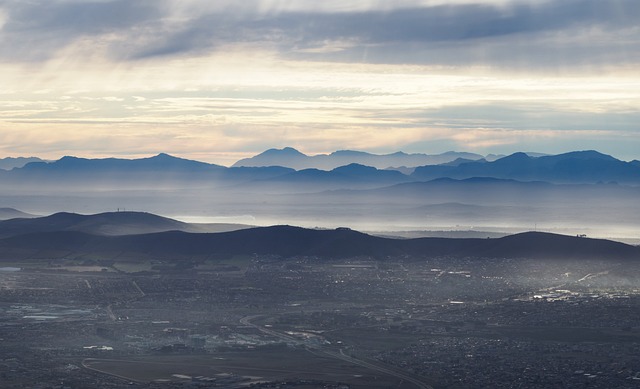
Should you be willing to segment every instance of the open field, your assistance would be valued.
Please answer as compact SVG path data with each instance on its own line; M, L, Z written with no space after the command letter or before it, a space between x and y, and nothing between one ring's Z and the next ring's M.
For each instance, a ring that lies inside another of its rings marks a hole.
M251 383L269 381L286 381L309 380L341 382L349 385L354 388L410 388L415 387L409 383L403 384L396 378L380 373L373 374L370 370L350 363L322 356L305 350L286 347L268 348L229 352L219 352L209 355L145 356L123 359L99 359L91 358L83 361L84 367L134 381L148 382L153 381L175 381L179 382L190 381L192 377L208 378L218 380L229 379L234 376L240 382Z

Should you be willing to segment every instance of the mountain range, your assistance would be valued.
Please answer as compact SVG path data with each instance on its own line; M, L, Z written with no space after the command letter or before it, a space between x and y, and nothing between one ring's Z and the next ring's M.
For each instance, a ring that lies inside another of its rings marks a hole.
M10 170L14 168L19 168L24 166L29 163L36 162L45 162L41 159L36 157L8 157L0 159L0 169L5 170Z
M533 156L526 153L517 153L494 160L458 158L443 164L419 166L410 174L353 163L326 170L313 168L297 170L287 167L227 167L180 158L165 154L139 159L91 159L67 157L51 162L35 162L8 171L0 170L0 206L16 207L34 214L50 214L61 210L79 213L99 213L123 208L180 217L213 217L212 221L260 225L283 224L330 227L341 225L367 230L391 231L406 228L430 229L457 225L483 227L505 226L507 231L530 229L538 223L545 223L553 232L565 229L582 232L601 231L596 235L634 238L640 224L640 162L626 162L595 151L578 151L563 154ZM606 234L615 227L621 235ZM139 232L166 231L161 230L143 230Z
M296 170L311 169L332 170L338 167L353 164L365 165L379 169L413 167L427 165L435 165L450 162L460 158L471 160L477 160L485 158L479 154L464 152L456 152L452 151L440 154L433 155L417 153L409 154L402 152L381 155L351 150L340 150L327 154L322 154L310 156L290 147L286 147L282 149L269 149L253 157L240 160L235 163L233 167L253 167L280 166L292 168Z
M461 179L475 177L488 177L510 179L525 181L542 181L558 183L583 183L612 182L636 184L640 183L640 170L636 161L628 162L621 161L611 156L591 150L565 153L551 156L532 157L524 153L516 153L492 162L480 161L471 161L454 165L424 166L416 168L412 175L415 180L428 180L442 177Z
M640 161L625 162L596 151L578 151L555 155L531 156L525 153L516 153L490 162L476 154L451 152L434 156L400 153L380 155L351 151L340 151L329 154L309 157L289 147L281 150L271 149L250 159L238 161L232 168L175 157L163 153L153 157L129 160L112 158L92 159L65 157L53 162L32 162L10 171L0 171L0 180L36 180L53 182L63 179L114 181L133 181L139 184L179 181L219 182L228 185L255 181L259 184L314 184L319 188L324 183L330 184L324 189L334 189L338 187L356 187L360 184L383 186L402 182L425 181L441 178L465 179L475 177L487 177L525 181L542 181L554 183L588 183L611 182L635 185L640 184ZM385 170L381 167L400 160L427 163L408 170ZM288 162L296 159L328 162L314 165L325 165L328 169L291 167L306 165Z
M172 185L182 183L204 183L221 182L227 185L240 182L276 177L293 171L293 169L281 167L233 168L175 157L167 154L162 153L152 157L136 159L122 159L116 158L90 159L67 156L52 162L31 162L20 168L15 168L10 171L0 171L0 180L18 184L22 183L42 185L47 184L52 185L63 184L67 181L78 183L85 183L89 186L95 183L102 185L113 185L123 187L131 186L136 187Z

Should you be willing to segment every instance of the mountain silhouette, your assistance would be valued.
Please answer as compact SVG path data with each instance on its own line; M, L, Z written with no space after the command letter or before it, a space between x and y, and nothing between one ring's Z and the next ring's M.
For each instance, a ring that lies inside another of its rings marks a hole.
M34 218L38 216L32 214L26 213L16 209L12 208L0 208L0 220L5 220L17 218Z
M288 167L298 170L309 169L332 170L341 166L356 164L370 166L379 169L385 169L391 167L412 167L450 162L458 158L465 158L471 160L481 159L483 157L477 154L453 151L435 155L421 154L409 154L402 152L381 155L351 150L340 150L327 154L309 156L291 147L286 147L282 149L270 149L253 157L240 160L233 165L234 167L243 166L279 166Z
M231 230L244 228L246 226L227 224L195 225L145 212L128 212L111 212L87 215L63 212L43 217L13 219L0 221L0 237L37 233L68 231L76 231L96 235L121 235L140 234L169 231L202 232Z
M625 162L595 151L589 151L579 151L549 156L532 157L524 153L519 152L491 162L475 161L453 165L425 166L416 168L411 176L415 180L427 180L444 177L462 179L473 177L488 177L519 180L524 181L544 181L558 183L591 183L615 181L621 183L640 184L640 168L637 164Z
M160 170L174 172L189 172L222 169L223 167L215 165L176 157L163 153L152 157L136 159L120 159L116 158L90 159L67 156L51 163L37 162L30 163L24 166L23 171L46 171L50 173L60 171L64 172L79 171L101 172L116 171L156 171Z
M136 185L140 186L149 185L155 186L177 182L191 182L210 183L217 182L230 183L270 178L292 172L292 169L281 167L245 167L233 168L175 157L164 153L152 157L136 159L121 159L115 158L91 159L66 156L54 162L38 162L28 163L24 167L5 172L0 177L11 182L20 182L56 185L70 181L81 184L85 182L89 186L96 182L101 185L107 184Z
M152 157L128 160L115 158L90 159L67 156L53 162L33 162L9 171L0 170L0 180L8 185L26 183L38 186L64 184L68 181L89 187L96 185L157 186L170 185L174 183L225 186L256 182L253 188L276 185L314 184L313 190L348 188L384 186L396 183L414 181L428 181L440 178L464 179L476 177L486 177L524 181L542 181L554 183L614 183L640 185L640 161L625 162L596 151L578 151L555 155L544 155L536 157L520 152L490 162L475 155L465 157L466 153L445 153L438 156L398 153L379 155L347 150L338 151L327 155L307 156L292 148L268 150L253 158L256 166L261 159L266 165L261 167L241 166L240 161L232 168L175 157L162 153ZM332 168L308 168L296 170L279 161L287 158ZM411 169L411 163L436 158L444 160L437 165L428 164ZM346 162L335 166L339 162Z
M36 162L43 162L43 160L39 158L35 157L8 157L0 159L0 169L5 170L10 170L14 168L20 168L24 166L29 163Z
M339 167L329 171L317 169L305 169L265 179L247 183L241 187L255 191L266 190L270 188L274 188L279 191L288 190L293 192L300 191L305 192L344 188L372 188L390 185L408 181L408 177L400 172L393 170L381 170L368 166L353 163L348 165Z
M76 231L59 231L35 233L8 237L0 240L0 259L37 258L73 258L92 254L107 257L131 258L150 257L161 259L227 258L234 255L273 255L287 258L299 256L326 258L342 258L365 257L383 259L407 256L418 258L449 257L550 259L556 260L573 259L640 260L640 248L608 240L592 239L537 232L524 233L495 239L465 239L443 238L394 239L373 236L343 228L332 230L314 230L288 226L272 226L209 234L197 234L174 231L139 235L113 236L99 236Z

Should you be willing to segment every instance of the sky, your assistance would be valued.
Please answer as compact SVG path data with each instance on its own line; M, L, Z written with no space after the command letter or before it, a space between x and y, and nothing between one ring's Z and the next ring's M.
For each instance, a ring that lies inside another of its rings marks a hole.
M326 0L321 2L308 0L0 0L0 156L36 156L53 159L68 155L96 158L111 156L133 158L164 153L226 165L269 148L291 146L311 155L350 148L377 153L404 152L438 153L451 150L503 154L524 151L555 153L592 148L625 160L640 159L640 11L637 0L451 0Z

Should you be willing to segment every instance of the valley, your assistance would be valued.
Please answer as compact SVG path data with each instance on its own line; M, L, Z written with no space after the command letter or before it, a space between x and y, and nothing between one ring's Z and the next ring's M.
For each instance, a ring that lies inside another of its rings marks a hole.
M500 381L506 388L518 382L529 386L600 387L633 387L640 366L635 358L640 346L640 282L637 261L614 261L603 258L563 260L446 257L377 259L361 256L343 260L308 256L247 255L194 261L112 259L89 263L86 258L26 262L6 264L14 269L0 272L0 336L4 345L0 357L0 373L6 388L76 386L155 388L207 387L302 388L379 388L477 387Z

